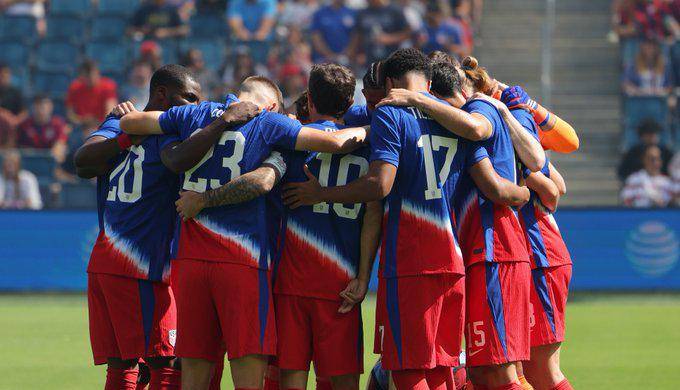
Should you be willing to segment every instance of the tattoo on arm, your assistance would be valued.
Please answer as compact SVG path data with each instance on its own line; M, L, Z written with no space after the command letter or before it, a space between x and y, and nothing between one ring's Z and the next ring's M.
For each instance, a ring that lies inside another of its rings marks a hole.
M246 202L252 200L269 192L280 179L279 175L277 170L265 165L253 171L243 175L216 189L205 191L203 195L205 203L205 207L215 207Z

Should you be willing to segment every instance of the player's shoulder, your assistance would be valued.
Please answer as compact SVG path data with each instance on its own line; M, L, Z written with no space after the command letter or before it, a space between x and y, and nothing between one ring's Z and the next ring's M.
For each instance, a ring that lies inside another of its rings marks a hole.
M491 112L491 111L495 112L497 111L493 104L485 100L481 99L473 99L468 101L462 106L462 110L469 112L478 111Z
M534 120L532 115L527 111L523 109L519 108L515 108L510 111L514 118L535 136L538 137L538 131L537 126Z

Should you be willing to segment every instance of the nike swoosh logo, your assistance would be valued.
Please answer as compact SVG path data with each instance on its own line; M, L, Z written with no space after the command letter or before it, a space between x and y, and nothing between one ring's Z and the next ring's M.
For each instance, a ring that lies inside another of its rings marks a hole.
M478 350L469 352L467 355L467 357L472 357L482 351L482 349L480 349Z

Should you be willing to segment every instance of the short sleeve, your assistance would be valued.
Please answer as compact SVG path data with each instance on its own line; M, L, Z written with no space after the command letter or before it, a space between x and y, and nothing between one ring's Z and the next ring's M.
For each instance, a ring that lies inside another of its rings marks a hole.
M532 115L528 112L526 110L517 108L517 109L510 110L513 116L535 139L540 141L538 134L538 129Z
M465 165L465 169L467 170L486 158L489 158L488 152L484 146L479 142L468 142L467 145L467 149Z
M483 116L491 123L492 127L492 135L488 138L492 138L495 134L496 120L495 108L490 105L492 104L479 100L471 100L465 107L467 108L464 110L471 114L478 114Z
M276 10L277 12L276 5L276 1L272 0L264 0L264 5L263 16L272 18L276 16Z
M122 132L119 125L119 119L113 116L108 116L100 126L97 130L90 134L89 138L96 136L100 136L108 139L115 138Z
M366 126L371 124L371 115L366 105L352 105L342 118L346 126Z
M241 13L243 4L242 1L238 0L233 0L228 2L227 9L227 13L228 17L232 18L233 17L242 17Z
M193 121L193 114L197 111L199 106L193 105L185 105L181 106L173 107L167 111L161 114L158 120L161 128L164 134L169 135L184 136L182 133L184 129L190 128Z
M269 112L266 112L261 115L262 117L260 125L262 130L262 134L266 143L271 146L278 146L290 150L294 150L298 135L303 125L298 121L281 114Z
M369 142L371 150L370 159L371 162L379 160L384 161L398 167L399 165L401 150L401 140L398 129L397 121L395 120L394 109L387 107L381 107L376 111L371 123L371 130L369 136Z

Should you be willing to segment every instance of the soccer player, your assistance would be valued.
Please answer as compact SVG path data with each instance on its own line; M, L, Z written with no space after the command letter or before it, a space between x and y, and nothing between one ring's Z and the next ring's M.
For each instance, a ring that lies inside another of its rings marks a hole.
M137 137L133 138L121 132L118 117L110 116L77 152L75 158L79 176L86 178L97 177L100 232L92 252L88 269L88 297L91 340L95 364L108 364L106 388L134 388L138 375L135 367L139 358L143 358L151 369L151 389L179 388L179 371L173 367L176 318L173 293L169 283L169 252L175 218L173 203L178 184L176 176L163 165L160 152L166 144L174 140L170 137ZM201 88L185 68L170 64L154 72L150 85L150 98L145 110L166 110L170 107L197 103ZM134 109L130 103L121 104L123 114Z
M571 258L552 213L556 209L559 198L566 193L566 186L563 178L548 159L544 168L539 172L522 171L522 176L531 192L531 199L520 211L520 220L530 247L532 274L531 305L531 359L522 363L524 374L532 385L538 389L563 390L571 389L571 385L560 369L560 351L561 343L564 339L565 321L565 311L572 266ZM533 137L539 138L539 130L530 112L517 106L510 111ZM527 100L525 92L518 87L504 90L501 100L509 106L519 100Z
M400 107L383 105L373 115L370 138L371 156L367 174L346 185L334 187L323 187L313 177L305 183L288 183L286 196L288 204L307 205L323 202L345 203L374 201L385 198L376 323L375 350L382 354L383 368L390 370L397 389L436 389L453 388L452 367L457 366L462 340L464 300L464 268L460 249L453 231L452 203L458 180L464 170L469 168L473 175L500 193L507 194L519 205L528 200L528 191L509 181L500 179L489 163L485 150L453 134L415 107ZM412 91L434 101L439 101L428 93L432 65L424 54L416 49L399 49L383 63L387 91L399 88ZM480 124L471 116L461 110L458 116L448 121L451 126L472 130Z
M381 70L381 61L377 61L372 63L363 78L363 84L362 93L366 100L366 105L354 105L350 107L343 117L343 122L348 126L365 126L371 123L372 114L376 108L376 106L385 96L384 80L381 77L380 68Z
M260 197L237 206L208 207L195 218L183 221L176 232L173 269L177 283L178 333L176 355L183 358L182 388L187 389L206 389L213 363L222 358L221 344L225 344L236 389L261 389L268 355L274 355L276 338L269 275L270 258L264 197ZM303 126L298 122L275 112L282 108L282 94L274 83L264 77L249 77L241 86L238 98L230 94L226 103L204 102L197 106L176 107L166 112L131 113L121 119L121 127L125 132L143 134L173 134L186 141L198 129L208 124L232 103L240 100L253 102L266 111L244 125L223 133L216 145L205 155L204 159L181 175L181 189L204 193L208 188L215 188L259 167L275 148L329 152L348 152L360 146L367 134L363 128L351 129L330 133ZM182 154L174 153L173 159L183 166Z

